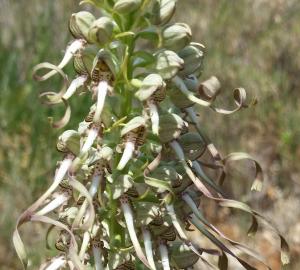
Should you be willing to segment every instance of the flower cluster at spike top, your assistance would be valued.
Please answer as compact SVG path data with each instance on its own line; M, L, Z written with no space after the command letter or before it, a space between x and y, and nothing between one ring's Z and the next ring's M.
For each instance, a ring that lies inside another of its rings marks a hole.
M190 27L184 23L171 22L176 6L176 0L84 0L83 4L90 4L101 11L102 16L98 18L85 10L71 15L69 29L74 39L69 45L61 62L57 65L43 63L36 66L33 76L39 81L44 81L54 76L62 76L64 85L59 92L43 92L41 97L47 105L63 104L66 108L65 114L61 120L52 122L54 128L63 128L71 117L69 98L84 93L90 96L92 105L88 113L76 129L64 131L58 139L57 149L63 156L62 161L58 163L53 182L43 195L20 216L13 237L14 245L25 269L29 267L29 261L20 234L20 226L29 222L40 222L50 225L47 235L47 246L57 251L57 255L44 263L40 269L97 269L190 269L200 259L206 269L228 269L228 256L234 257L244 269L256 269L245 258L270 268L261 255L226 236L206 219L201 209L200 199L212 200L221 207L236 208L252 216L252 224L248 232L253 234L257 231L259 219L273 226L265 217L241 202L228 198L221 187L227 173L226 163L246 159L254 164L256 170L252 190L259 190L262 186L262 172L258 163L245 153L233 153L223 158L204 132L195 110L195 105L203 106L222 114L229 114L247 107L245 90L239 87L233 91L235 108L231 110L217 108L213 103L220 93L221 87L217 77L200 80L205 47L201 44L193 42ZM278 230L272 227L281 242L281 258L283 265L289 262L288 245ZM188 233L191 229L199 231L195 236L201 234L214 244L215 249L203 247ZM70 82L63 70L64 66L72 63L77 76ZM219 179L213 179L207 173L208 168L215 171ZM208 162L203 159L204 155L210 157Z

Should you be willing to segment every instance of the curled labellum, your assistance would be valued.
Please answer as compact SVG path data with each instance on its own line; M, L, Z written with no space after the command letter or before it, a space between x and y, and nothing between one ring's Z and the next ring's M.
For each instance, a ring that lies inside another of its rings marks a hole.
M175 24L168 26L167 26L163 29L162 34L163 46L168 49L172 50L177 51L183 48L190 42L192 35L191 29L190 28L187 24L183 23L175 23Z
M135 11L139 8L141 4L141 0L119 0L115 3L114 8L114 10L119 13L126 14Z
M155 70L161 75L163 79L170 79L174 77L183 67L184 61L174 52L169 50L166 50L159 52L156 56Z
M214 100L219 93L221 88L221 83L214 75L207 80L201 83L198 90L199 96L204 99L209 100Z

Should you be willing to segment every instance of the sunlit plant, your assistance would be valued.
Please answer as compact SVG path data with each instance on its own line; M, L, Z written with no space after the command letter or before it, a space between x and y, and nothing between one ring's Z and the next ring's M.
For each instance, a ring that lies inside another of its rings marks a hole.
M253 216L249 234L257 232L259 219L272 226L266 218L245 204L229 198L221 187L228 173L227 163L245 159L254 163L256 171L252 189L258 191L262 188L262 171L258 163L246 153L234 153L222 157L215 146L207 137L197 116L196 105L203 106L222 114L230 114L255 103L246 104L246 91L242 88L234 89L233 96L236 107L230 110L218 108L213 104L221 92L221 86L217 77L200 80L205 47L192 41L192 31L186 23L175 23L171 21L176 7L176 0L84 0L101 11L102 16L98 19L88 11L82 11L71 15L69 29L74 38L67 48L61 62L57 65L42 63L34 68L34 77L40 82L59 75L63 78L63 86L60 92L43 92L41 97L47 105L64 104L66 108L65 114L61 120L52 123L54 128L63 128L71 117L69 99L76 95L85 94L90 96L92 102L88 113L76 129L64 131L58 139L57 150L62 153L62 161L58 163L53 182L43 195L20 216L13 237L14 245L24 267L28 268L28 257L18 231L21 225L28 222L40 222L50 225L47 235L47 248L57 249L57 255L43 264L40 269L54 270L59 269L190 269L200 259L207 269L228 269L228 256L234 257L245 269L257 269L248 262L243 255L253 258L261 264L270 269L261 255L226 236L205 218L200 199L205 198L213 201L221 207L236 208ZM281 241L281 258L283 265L289 261L287 242L273 226ZM76 77L70 82L63 70L72 60ZM205 237L215 245L214 249L204 247L195 241L195 237ZM214 170L218 180L208 175L208 169ZM190 230L197 230L195 236L191 237ZM51 234L57 239L51 245ZM218 267L212 264L217 261Z

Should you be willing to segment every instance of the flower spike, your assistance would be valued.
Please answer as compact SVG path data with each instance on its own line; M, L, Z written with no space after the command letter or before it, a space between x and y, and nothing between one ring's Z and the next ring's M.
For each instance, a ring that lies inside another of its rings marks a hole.
M13 242L24 269L28 269L29 260L18 229L24 224L31 222L42 222L50 225L46 239L48 245L52 229L58 232L54 241L57 254L41 266L41 270L56 270L60 269L81 270L93 268L97 270L172 269L191 269L199 259L205 264L205 269L228 269L228 255L233 257L247 270L257 269L244 260L236 251L252 257L269 268L264 260L249 248L229 238L206 219L201 198L212 201L222 207L235 208L251 215L252 221L249 233L254 234L258 229L258 221L262 220L271 226L280 238L282 264L289 263L289 247L284 238L268 219L245 204L227 197L221 185L232 168L226 164L242 160L249 160L255 167L254 179L251 190L260 191L263 183L263 172L257 161L245 153L233 153L222 157L205 132L205 127L198 119L197 104L221 114L230 114L254 104L246 104L246 91L242 88L235 88L232 95L236 106L231 110L217 108L213 102L218 99L222 89L219 80L213 76L203 81L198 80L202 73L205 49L204 45L192 41L192 31L187 24L171 21L175 11L177 0L85 0L81 2L92 4L102 15L97 18L89 11L80 11L71 15L69 30L75 39L67 48L64 56L58 65L43 62L34 68L34 78L38 81L44 81L58 73L62 83L57 92L43 91L41 95L43 103L50 106L60 104L65 106L65 113L60 120L51 123L53 128L63 128L73 116L69 100L78 93L88 93L89 101L72 100L76 106L91 106L83 109L88 113L77 126L63 132L59 137L56 148L63 157L56 170L53 182L40 198L22 213L18 220L13 236ZM189 233L192 224L217 247L212 250L195 245ZM69 69L62 71L72 59L75 78L70 78ZM219 176L217 181L206 173L207 167ZM218 268L212 264L216 261L213 256L219 261Z

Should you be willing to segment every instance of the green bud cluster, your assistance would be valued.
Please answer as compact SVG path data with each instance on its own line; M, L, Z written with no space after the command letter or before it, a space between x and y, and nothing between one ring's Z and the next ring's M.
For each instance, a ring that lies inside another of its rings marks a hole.
M262 171L258 163L249 155L242 153L233 153L223 157L206 135L196 111L197 104L223 114L229 114L247 107L245 90L239 87L232 92L236 107L230 110L218 108L213 104L221 92L221 85L216 77L201 79L205 47L192 41L192 31L186 23L173 23L172 19L176 6L176 0L83 0L102 11L103 16L97 18L88 11L81 11L72 15L69 24L69 29L75 40L70 43L62 60L58 65L43 63L34 68L34 78L43 81L60 74L64 83L60 92L45 92L41 96L48 105L65 104L66 112L62 119L51 124L56 128L63 128L72 116L69 98L83 93L91 97L92 104L88 113L83 118L77 129L64 131L58 139L57 150L62 153L63 159L57 166L53 182L43 195L20 216L13 238L16 250L26 269L29 261L18 228L23 224L32 221L45 223L50 225L47 235L47 246L58 254L44 263L40 269L100 269L191 269L200 259L207 269L216 269L205 254L217 257L219 269L228 269L227 255L233 257L246 269L257 269L241 258L240 253L253 257L261 264L267 265L260 255L225 235L206 219L202 211L202 200L212 200L221 207L237 208L251 215L253 222L248 233L256 233L258 219L268 220L247 205L229 198L221 188L228 171L227 163L245 159L254 163L256 171L252 189L259 190L262 185ZM216 248L205 247L188 233L190 227L197 229L199 238L207 237ZM72 60L76 77L71 83L62 69ZM283 263L288 263L288 245L277 230L280 237ZM213 170L219 177L218 181L209 175L207 170Z

